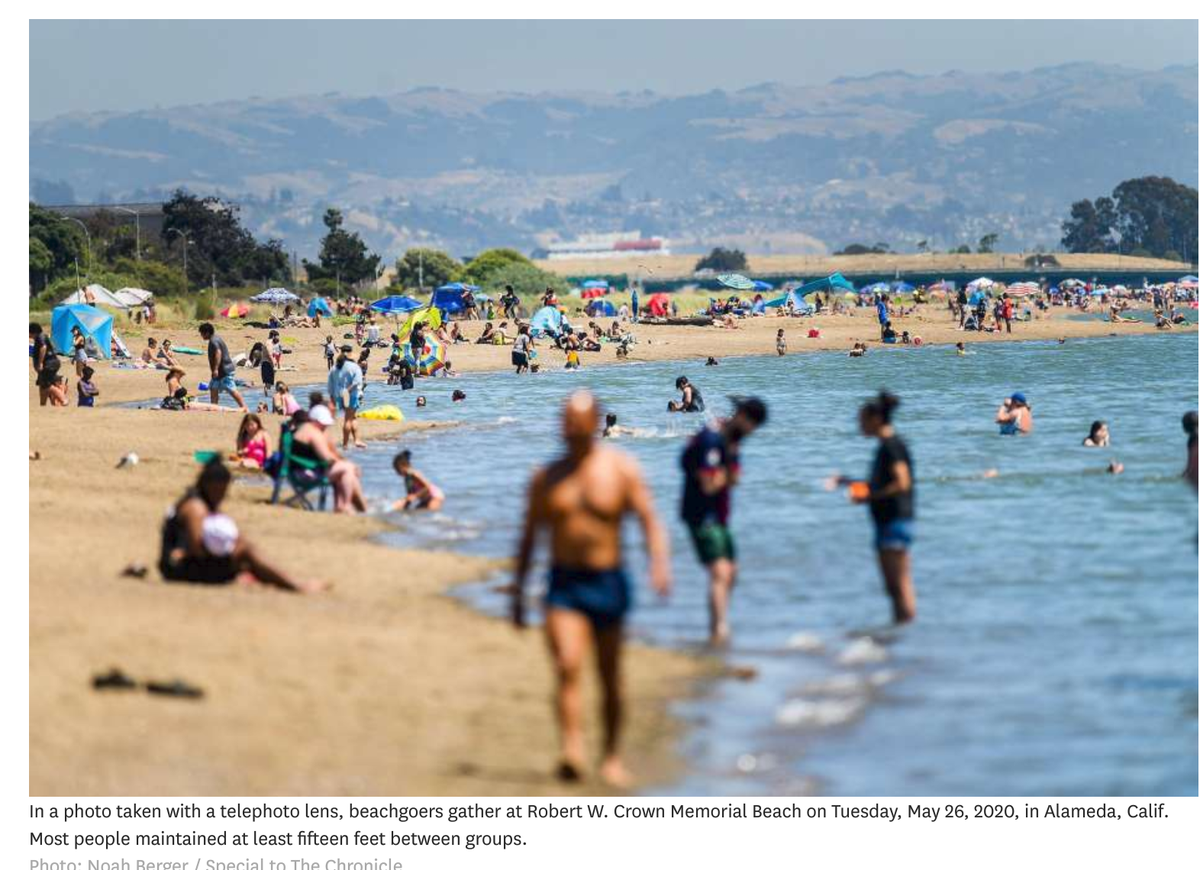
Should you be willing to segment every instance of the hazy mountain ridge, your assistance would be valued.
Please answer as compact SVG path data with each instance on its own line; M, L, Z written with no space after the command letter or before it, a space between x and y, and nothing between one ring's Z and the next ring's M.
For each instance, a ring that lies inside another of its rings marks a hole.
M30 126L31 176L39 199L64 182L78 201L142 198L179 186L241 200L251 226L283 236L290 246L310 251L321 229L319 213L328 203L344 208L370 243L391 256L413 242L436 242L460 254L501 242L531 248L540 235L627 228L666 234L679 246L727 235L805 233L833 246L854 240L909 245L924 237L946 247L997 230L1005 245L1053 244L1070 200L1107 192L1120 180L1142 174L1163 174L1197 184L1197 68L1176 66L1149 72L1108 65L1072 64L1020 73L917 76L894 71L807 87L772 84L683 96L631 93L472 94L429 87L379 98L328 95L272 100L256 99L126 113L73 114Z

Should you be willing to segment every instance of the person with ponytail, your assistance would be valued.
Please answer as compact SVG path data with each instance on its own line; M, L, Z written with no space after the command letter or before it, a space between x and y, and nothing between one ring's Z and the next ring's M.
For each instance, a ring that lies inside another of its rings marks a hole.
M848 487L851 501L869 506L875 529L875 544L886 591L892 603L893 617L896 623L910 622L916 618L916 596L911 574L911 560L909 550L913 540L914 512L914 477L913 464L906 444L895 432L892 423L893 413L900 399L884 390L861 407L859 415L860 430L864 436L877 438L878 446L869 479L863 482L838 477L837 482Z

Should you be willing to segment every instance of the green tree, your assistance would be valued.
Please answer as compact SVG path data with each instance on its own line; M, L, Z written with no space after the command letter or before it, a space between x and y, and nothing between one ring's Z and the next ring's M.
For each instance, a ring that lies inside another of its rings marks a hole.
M1072 204L1069 218L1062 223L1062 245L1068 251L1074 253L1103 253L1115 250L1116 245L1112 235L1116 221L1115 205L1110 197L1101 197L1093 201L1085 199Z
M518 295L540 295L547 288L553 289L556 294L565 295L570 289L568 282L559 276L541 269L529 261L523 262L513 261L491 272L481 286L493 294L501 293L506 285L511 285Z
M494 283L492 277L495 272L512 264L533 265L529 259L514 249L506 248L487 249L468 261L459 274L459 280L468 283L491 287Z
M191 242L188 254L188 272L193 284L207 285L214 274L219 282L228 285L239 285L246 281L288 275L288 259L281 242L273 240L261 245L241 223L237 206L212 196L200 198L179 188L163 207L165 217L163 235L170 249L183 243L182 234ZM128 256L123 248L110 246L110 256Z
M444 252L434 248L410 248L396 261L396 283L405 288L426 287L436 287L454 281L462 268L462 264Z
M29 280L32 293L37 293L43 290L52 273L54 266L54 259L51 252L41 239L31 236L29 240Z
M714 247L709 254L698 260L695 267L695 271L709 269L719 272L744 271L749 267L744 251L732 248Z
M68 274L73 276L76 259L80 264L81 270L86 266L87 252L85 237L78 224L65 219L30 202L29 209L29 234L31 241L35 239L49 252L52 263L49 269L43 272L43 285Z
M322 219L328 231L322 241L319 256L319 262L303 261L310 280L325 278L335 279L339 285L356 285L365 280L373 280L378 276L379 256L371 253L358 234L343 229L344 219L339 209L329 208Z
M1159 257L1173 249L1191 263L1197 258L1197 190L1166 177L1148 176L1122 182L1112 191L1116 207L1116 224L1122 250L1140 247Z
M999 237L997 233L989 233L980 238L976 252L983 254L989 254L994 252L994 248Z

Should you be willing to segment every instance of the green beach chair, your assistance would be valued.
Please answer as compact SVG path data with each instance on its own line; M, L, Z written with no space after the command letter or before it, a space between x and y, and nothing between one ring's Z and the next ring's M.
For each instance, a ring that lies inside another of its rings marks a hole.
M271 503L279 504L285 482L291 488L292 494L282 503L308 510L325 510L330 486L327 468L324 463L306 457L296 456L293 451L294 432L289 424L282 426L280 441L280 464L275 480ZM315 490L317 494L317 504L315 508L309 497Z

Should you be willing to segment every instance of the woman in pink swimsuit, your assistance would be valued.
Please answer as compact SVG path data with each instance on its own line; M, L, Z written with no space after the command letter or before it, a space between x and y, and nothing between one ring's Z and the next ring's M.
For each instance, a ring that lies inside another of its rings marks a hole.
M267 458L270 454L270 446L269 439L264 430L261 420L257 414L247 413L243 417L237 436L237 458L245 468L262 469Z

